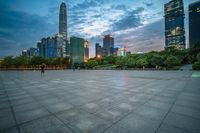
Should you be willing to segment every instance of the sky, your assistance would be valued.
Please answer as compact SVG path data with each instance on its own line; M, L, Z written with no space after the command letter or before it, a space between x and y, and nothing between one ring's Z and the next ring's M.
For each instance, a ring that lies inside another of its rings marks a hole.
M68 36L75 36L87 39L90 43L90 57L95 56L95 43L99 43L102 45L103 36L110 33L115 39L115 45L125 46L131 53L140 52L158 51L164 49L165 44L164 37L164 4L171 0L65 0L68 9ZM63 0L0 0L0 57L4 57L10 55L15 56L20 54L22 50L32 47L36 47L36 43L44 37L53 36L58 33L59 11L59 6ZM185 13L186 15L185 23L187 43L188 45L188 5L199 0L184 0Z

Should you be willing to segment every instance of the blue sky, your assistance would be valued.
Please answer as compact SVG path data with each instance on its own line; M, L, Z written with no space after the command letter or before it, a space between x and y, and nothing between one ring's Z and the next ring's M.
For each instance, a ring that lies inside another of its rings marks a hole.
M134 52L145 52L153 50L160 50L164 48L164 23L163 14L164 16L163 7L165 3L169 2L169 0L97 0L65 0L68 7L68 35L82 37L90 41L90 57L94 57L94 47L96 42L99 42L102 46L102 39L105 34L111 34L115 39L115 44L118 45L126 46L129 51ZM58 31L58 23L59 7L62 0L0 0L0 57L11 55L15 56L20 54L21 50L36 46L36 42L43 37L54 36ZM184 0L186 17L186 36L188 39L188 26L187 22L188 18L187 12L188 4L198 0Z

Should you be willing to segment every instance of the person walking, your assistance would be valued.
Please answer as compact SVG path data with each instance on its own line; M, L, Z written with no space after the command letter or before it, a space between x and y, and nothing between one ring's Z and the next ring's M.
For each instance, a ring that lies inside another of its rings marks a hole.
M45 72L45 66L44 62L41 66L41 76L44 76Z

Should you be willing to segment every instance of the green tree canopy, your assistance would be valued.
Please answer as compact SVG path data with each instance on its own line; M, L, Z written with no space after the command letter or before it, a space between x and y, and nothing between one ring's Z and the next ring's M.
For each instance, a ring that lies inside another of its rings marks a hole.
M165 65L170 68L174 66L180 66L181 64L181 63L178 59L177 57L170 55L172 56L167 57L167 58L164 62Z
M136 66L139 67L139 68L148 66L149 64L146 58L142 57L144 58L139 57L136 61Z
M98 62L95 60L89 60L88 65L88 67L92 68L98 65Z
M150 65L152 65L154 67L158 66L162 66L163 64L163 57L161 55L157 54L152 54L152 56L149 60Z

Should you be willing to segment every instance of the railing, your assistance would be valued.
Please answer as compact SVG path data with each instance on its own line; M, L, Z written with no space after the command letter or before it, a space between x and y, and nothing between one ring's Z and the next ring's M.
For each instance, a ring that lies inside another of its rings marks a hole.
M36 70L37 71L41 70L41 67L39 66L28 66L30 67L26 67L12 68L0 68L1 71L25 71L23 70L31 71ZM69 68L66 66L47 66L46 65L45 70L64 70Z

